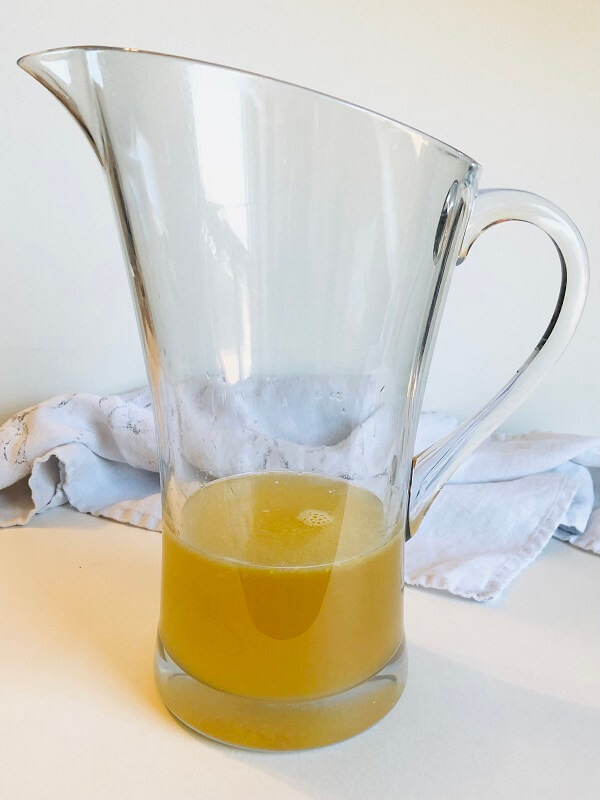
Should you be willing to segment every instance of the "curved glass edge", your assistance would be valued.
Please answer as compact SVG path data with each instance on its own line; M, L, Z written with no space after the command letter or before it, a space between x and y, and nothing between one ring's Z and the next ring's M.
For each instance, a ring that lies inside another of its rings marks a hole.
M346 100L322 91L253 71L190 57L143 49L98 45L82 45L76 46L58 47L26 54L17 59L17 65L29 73L26 64L27 60L55 53L68 53L74 51L87 51L92 52L101 51L134 53L190 62L241 74L297 89L327 98L347 106L372 115L392 123L405 130L422 137L426 141L434 145L452 157L465 161L473 167L480 167L480 163L462 151L435 137L390 116L373 110L356 103Z

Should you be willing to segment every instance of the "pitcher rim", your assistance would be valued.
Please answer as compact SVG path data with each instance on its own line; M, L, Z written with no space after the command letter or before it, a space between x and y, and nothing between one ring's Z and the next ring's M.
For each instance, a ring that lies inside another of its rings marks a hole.
M28 53L21 56L17 59L17 65L25 69L21 63L28 59L56 53L72 51L107 51L136 53L196 63L262 79L293 88L300 89L329 99L383 119L411 132L418 134L443 149L450 155L466 161L473 167L480 168L480 163L464 152L442 140L386 114L374 110L323 91L261 73L250 70L186 56L138 48L103 45L81 45L75 46L58 47Z

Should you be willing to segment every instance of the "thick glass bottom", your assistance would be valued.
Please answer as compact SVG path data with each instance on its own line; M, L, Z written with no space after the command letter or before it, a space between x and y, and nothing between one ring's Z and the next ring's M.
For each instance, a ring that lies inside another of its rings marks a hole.
M190 728L214 740L248 749L280 751L313 748L328 745L356 735L374 724L387 714L401 696L406 682L407 668L406 648L404 642L384 667L372 677L345 691L316 699L292 700L275 700L235 695L218 690L201 682L185 672L171 659L158 637L155 659L155 678L163 701L172 714Z

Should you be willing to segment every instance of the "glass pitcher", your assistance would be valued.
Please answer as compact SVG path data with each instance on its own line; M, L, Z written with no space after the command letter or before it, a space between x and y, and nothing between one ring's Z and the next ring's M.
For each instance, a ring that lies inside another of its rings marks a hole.
M481 167L464 153L396 121L332 97L259 75L179 57L102 47L76 47L24 56L18 63L62 101L85 131L107 175L124 247L154 400L163 498L162 598L154 671L160 693L169 710L188 726L214 739L253 749L299 749L337 742L372 725L392 708L404 689L407 665L403 621L403 547L446 480L468 454L513 411L562 353L581 315L587 288L587 256L578 230L563 212L539 196L512 190L476 191ZM484 229L510 219L540 226L557 246L563 279L555 312L531 357L487 406L443 440L413 458L413 444L431 354L452 271Z

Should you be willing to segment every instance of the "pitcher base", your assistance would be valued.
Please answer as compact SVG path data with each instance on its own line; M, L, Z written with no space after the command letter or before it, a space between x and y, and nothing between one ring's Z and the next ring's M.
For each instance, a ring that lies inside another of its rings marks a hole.
M388 713L400 697L405 687L407 672L406 644L401 645L394 655L380 671L365 681L343 692L315 699L289 701L247 697L220 691L203 683L186 673L170 657L158 637L155 657L155 679L162 698L168 710L180 721L193 730L214 740L246 749L283 751L321 747L349 738L372 726Z

